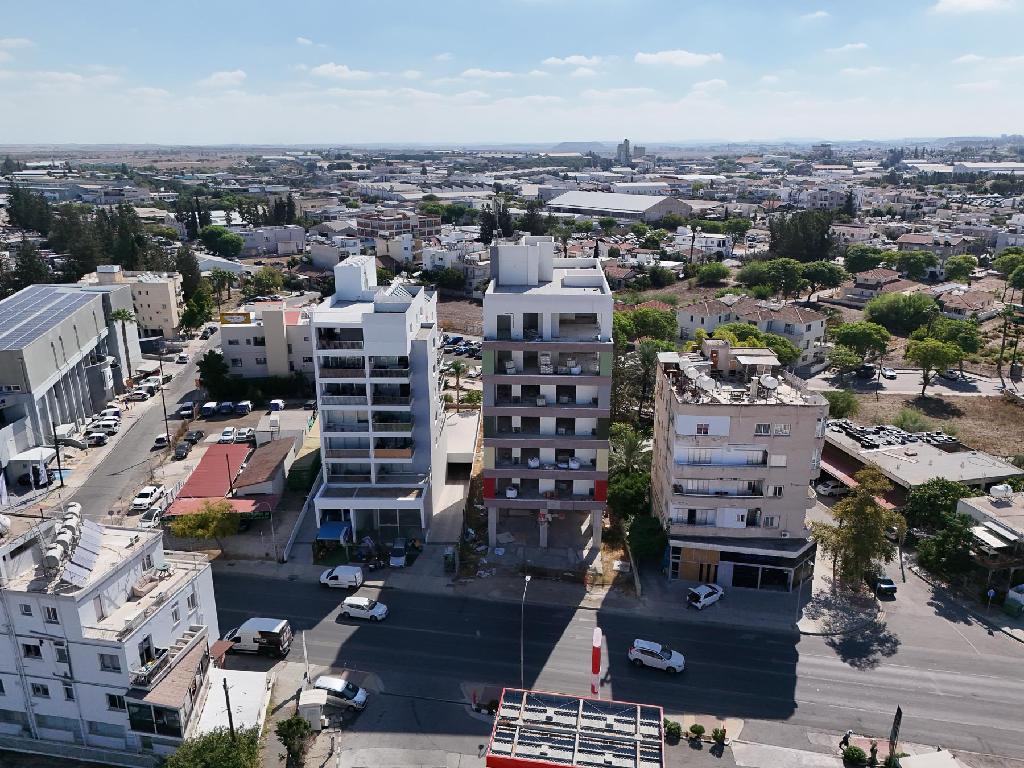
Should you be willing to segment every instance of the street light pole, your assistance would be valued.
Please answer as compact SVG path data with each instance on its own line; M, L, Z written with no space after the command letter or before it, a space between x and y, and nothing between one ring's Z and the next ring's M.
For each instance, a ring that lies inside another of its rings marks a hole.
M520 688L525 690L524 677L524 658L525 654L524 650L525 646L525 602L528 586L532 577L527 573L524 580L524 586L521 604L521 622L520 645Z
M171 434L169 428L164 389L163 360L163 352L162 349L158 357L160 377L160 391L163 413L163 418L165 426L165 433L167 437L169 445L170 443Z

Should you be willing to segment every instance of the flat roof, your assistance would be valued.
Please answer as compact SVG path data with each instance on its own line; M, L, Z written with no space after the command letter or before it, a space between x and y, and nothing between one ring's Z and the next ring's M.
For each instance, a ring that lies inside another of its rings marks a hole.
M643 212L669 198L663 195L640 195L620 193L570 191L562 194L548 202L548 207L563 207L610 211L617 211L635 213Z
M40 284L30 286L0 301L0 350L14 350L23 348L65 320L76 310L96 300L99 294L80 290L76 287Z
M897 446L887 446L877 449L866 449L846 434L826 430L826 441L864 464L876 467L892 481L906 488L915 487L935 478L939 477L967 484L989 482L1024 475L1024 471L1005 461L984 452L975 450L948 452L927 443L921 442Z
M492 279L487 293L500 294L514 294L576 296L588 295L595 296L612 296L611 292L608 287L599 262L595 261L595 267L561 268L553 268L552 273L552 279L533 285L509 284L501 283ZM601 285L566 285L574 277L595 277L601 275Z
M263 672L232 670L210 667L208 674L209 678L209 692L194 731L193 735L198 736L229 725L228 713L223 690L225 679L230 692L231 710L231 721L236 729L241 729L253 727L262 728L270 694L271 684L267 673Z
M978 519L979 515L995 521L1017 533L1019 537L1024 538L1024 491L1012 494L1006 498L998 498L991 496L970 497L962 499L958 502L958 511L967 513Z

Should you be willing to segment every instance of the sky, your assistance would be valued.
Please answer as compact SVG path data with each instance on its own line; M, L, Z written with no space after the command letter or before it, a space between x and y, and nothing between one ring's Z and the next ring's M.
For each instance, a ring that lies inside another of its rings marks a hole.
M0 143L324 144L373 143L458 144L630 140L641 144L817 138L839 140L1019 133L1024 125L1024 61L1019 34L1024 15L1024 0L357 0L297 0L271 5L260 0L179 0L172 4L152 2L39 0L0 7Z

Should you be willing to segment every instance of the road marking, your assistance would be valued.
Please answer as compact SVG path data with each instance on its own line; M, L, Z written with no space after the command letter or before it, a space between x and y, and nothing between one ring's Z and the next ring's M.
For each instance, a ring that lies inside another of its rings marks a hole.
M950 621L950 625L957 633L974 651L978 656L982 655L981 653L973 643L956 627L955 623L951 622Z

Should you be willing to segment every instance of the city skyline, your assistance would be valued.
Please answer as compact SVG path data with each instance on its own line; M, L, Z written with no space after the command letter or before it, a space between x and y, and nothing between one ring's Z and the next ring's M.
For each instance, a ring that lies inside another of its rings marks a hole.
M273 21L235 2L206 5L185 2L174 17L117 2L98 15L93 8L61 5L61 25L53 24L53 6L9 8L0 40L0 96L7 105L2 134L8 143L306 144L311 143L526 143L598 140L626 134L648 142L763 141L816 137L844 140L1013 133L1024 115L1024 107L1011 93L1024 59L1015 52L1013 30L1024 12L1021 0L916 0L904 4L788 2L767 8L747 0L721 4L653 0L636 6L616 0L512 0L481 6L459 1L426 8L405 1L367 7L323 2L300 2L286 18Z

